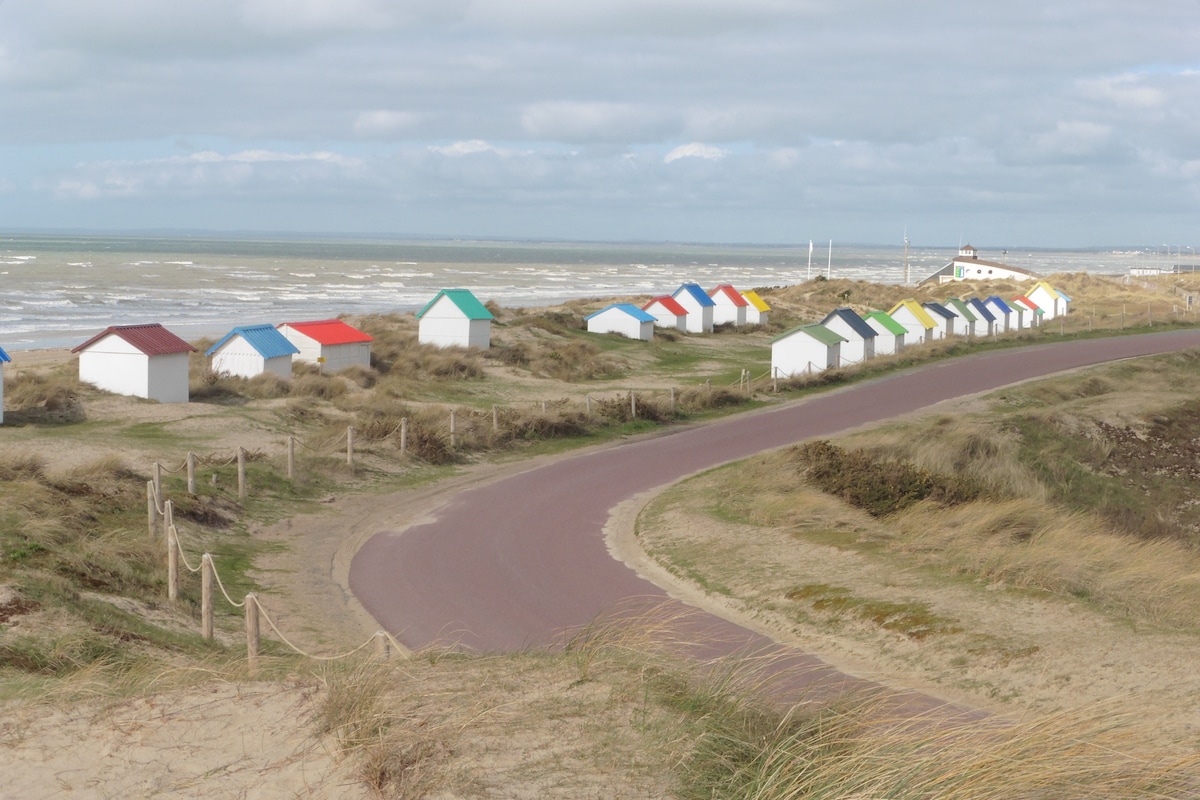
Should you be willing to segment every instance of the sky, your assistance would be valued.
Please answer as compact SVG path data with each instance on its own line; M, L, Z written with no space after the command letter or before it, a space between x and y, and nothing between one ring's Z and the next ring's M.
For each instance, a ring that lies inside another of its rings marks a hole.
M442 237L796 244L807 240L932 246L1027 247L1200 247L1200 7L1196 0L907 0L107 0L0 0L0 230L284 232Z

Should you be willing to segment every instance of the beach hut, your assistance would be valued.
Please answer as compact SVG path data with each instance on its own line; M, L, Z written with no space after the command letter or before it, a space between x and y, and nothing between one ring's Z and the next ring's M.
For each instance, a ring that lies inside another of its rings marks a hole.
M446 289L441 291L416 315L419 322L418 339L420 343L431 344L441 347L474 347L485 350L490 348L490 327L494 316L468 289Z
M935 322L934 339L941 339L961 333L958 315L940 303L929 301L920 304Z
M649 341L653 339L654 328L656 320L654 316L632 304L626 303L616 303L608 306L585 317L587 330L592 333L613 333L641 341Z
M641 309L655 317L655 327L673 329L686 333L687 318L688 312L679 302L669 295L663 295L652 299Z
M840 345L839 358L839 366L847 366L860 363L875 356L875 347L876 331L848 306L831 311L819 324L842 337L845 341Z
M11 362L11 359L5 351L0 347L0 424L3 424L3 399L4 375L3 364Z
M846 340L840 335L819 324L811 324L792 329L771 341L771 360L772 376L784 378L800 375L817 373L838 366L840 362L840 347Z
M708 293L710 297L714 302L713 313L713 325L730 323L736 326L745 325L747 320L747 309L750 302L730 284L719 284Z
M997 296L993 295L983 301L984 306L992 312L996 319L995 332L1002 333L1017 329L1017 319L1015 313L1007 303Z
M899 302L887 313L894 320L906 328L905 346L933 341L937 324L925 309L913 299L907 299Z
M742 291L742 296L747 300L748 304L746 311L746 320L747 324L751 324L764 325L768 324L769 318L770 306L753 290Z
M79 355L79 380L106 391L164 402L189 402L189 366L188 355L196 349L158 323L111 326L70 351Z
M1039 327L1045 312L1035 303L1027 297L1022 295L1013 298L1010 302L1010 306L1020 306L1025 310L1025 314L1027 321L1026 327Z
M972 309L962 300L958 298L950 298L942 304L958 316L958 327L956 331L959 335L970 336L974 335L977 318Z
M319 364L322 372L337 372L353 366L370 367L370 343L374 340L371 336L337 319L282 323L277 327L280 333L297 348L298 352L293 356L295 361Z
M1040 281L1024 296L1036 304L1044 311L1044 319L1049 320L1066 313L1069 299L1046 281Z
M266 373L273 374L284 379L291 379L292 357L300 352L298 347L287 339L278 329L269 324L235 327L204 353L211 359L211 372L218 374L249 378Z
M906 336L906 329L889 316L885 311L875 310L862 315L863 320L876 331L875 346L875 356L896 354L902 352L905 346Z
M671 297L677 301L687 312L686 323L686 332L691 333L709 333L713 331L714 322L713 312L716 304L710 296L696 283L684 283L672 293Z
M970 298L964 302L972 311L976 318L973 330L975 336L992 336L997 332L996 328L997 320L991 309L987 307L980 298Z

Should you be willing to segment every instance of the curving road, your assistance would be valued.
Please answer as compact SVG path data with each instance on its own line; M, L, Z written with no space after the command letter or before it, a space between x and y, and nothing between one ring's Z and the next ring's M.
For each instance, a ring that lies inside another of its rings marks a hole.
M447 642L482 651L513 650L548 644L612 610L667 602L665 592L610 556L602 533L612 508L642 491L678 480L685 475L763 451L908 413L938 403L1053 373L1114 360L1200 347L1200 329L1036 346L953 359L778 407L583 453L458 494L427 523L374 535L351 562L350 588L377 621L410 648ZM698 612L681 623L695 656L712 656L748 648L781 650L764 638L717 617ZM789 651L788 660L843 687L848 679L812 657Z

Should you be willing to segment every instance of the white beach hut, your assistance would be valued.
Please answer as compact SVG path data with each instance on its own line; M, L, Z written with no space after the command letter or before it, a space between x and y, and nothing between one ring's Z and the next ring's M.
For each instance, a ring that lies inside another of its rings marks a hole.
M290 379L293 356L300 352L298 347L287 339L278 329L268 323L234 328L205 352L211 360L211 372L218 374L249 378L266 373L273 374L284 379Z
M3 403L4 375L3 364L11 362L11 359L5 351L0 347L0 424L3 424Z
M1026 327L1037 327L1041 325L1045 312L1035 303L1026 296L1023 295L1014 297L1009 303L1012 307L1020 307L1025 310L1026 323Z
M862 315L863 320L876 331L875 346L875 356L896 354L902 352L905 346L907 332L904 326L900 325L885 312L879 310L875 310Z
M997 322L996 317L992 310L987 307L980 298L969 298L965 303L972 311L976 318L973 329L973 334L977 336L993 336L997 331L996 326Z
M845 340L840 346L839 358L840 366L849 366L874 358L876 331L851 309L846 307L836 309L828 314L819 324L839 335Z
M709 295L696 283L684 283L670 295L687 311L686 332L691 333L712 333L714 324L714 311L715 303Z
M608 306L585 317L587 330L592 333L613 333L641 341L652 341L656 319L653 315L629 303L617 303Z
M371 336L337 319L322 320L283 323L276 328L298 351L294 356L295 361L319 364L322 372L337 372L353 366L370 367L370 343L374 340Z
M996 295L992 295L982 301L984 306L995 316L996 321L995 330L997 334L1017 329L1017 318L1012 308L1003 300Z
M942 304L932 301L928 301L921 304L930 317L935 322L934 339L942 339L959 333L959 319L957 314Z
M966 336L974 336L977 317L973 310L961 299L952 297L946 300L942 305L957 315L955 334Z
M747 324L767 325L769 321L769 314L772 308L753 290L742 291L742 296L747 300L748 304L746 311L746 320Z
M1045 320L1049 320L1066 313L1066 303L1065 296L1046 281L1039 281L1025 296L1031 301L1037 304L1043 311Z
M745 297L730 284L719 284L707 294L714 301L713 316L714 325L722 324L745 325L747 321L747 310L749 303Z
M494 315L468 289L443 289L416 315L419 322L418 339L420 343L446 347L474 347L485 350L490 348L490 328Z
M840 362L840 347L846 340L838 334L819 324L811 324L792 329L771 341L771 371L773 377L785 378L800 375L818 373L830 368L836 368Z
M687 318L688 312L679 302L669 295L664 295L654 298L645 305L642 310L652 315L655 319L655 327L673 329L686 333Z
M70 351L79 355L79 379L100 389L118 394L140 397L163 402L189 402L188 354L196 350L191 345L159 324L150 324L111 326Z
M927 343L933 341L937 324L925 309L913 299L899 301L887 314L906 329L905 346L916 344Z

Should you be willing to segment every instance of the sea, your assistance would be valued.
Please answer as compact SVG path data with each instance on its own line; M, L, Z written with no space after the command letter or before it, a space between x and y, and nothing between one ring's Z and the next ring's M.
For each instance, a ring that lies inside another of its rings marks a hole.
M842 245L835 242L788 246L699 244L441 240L194 235L98 235L0 234L0 346L9 351L76 346L112 324L160 323L186 339L220 336L236 325L291 322L361 314L417 312L443 288L469 288L480 300L511 308L538 308L578 299L670 294L683 282L696 282L707 289L724 282L743 289L794 285L819 276L905 284L906 266L904 246ZM999 251L980 249L980 257L1050 274L1064 271L1127 274L1132 267L1170 263L1154 249L1062 251L1013 248ZM906 275L915 283L950 261L958 248L909 246Z

